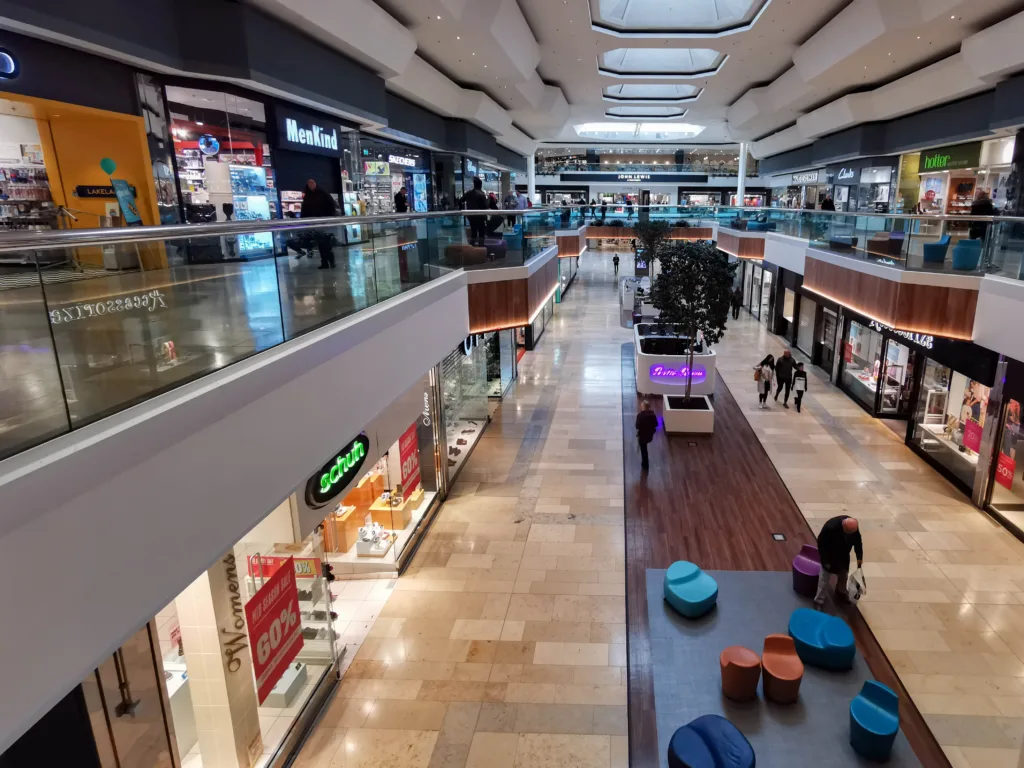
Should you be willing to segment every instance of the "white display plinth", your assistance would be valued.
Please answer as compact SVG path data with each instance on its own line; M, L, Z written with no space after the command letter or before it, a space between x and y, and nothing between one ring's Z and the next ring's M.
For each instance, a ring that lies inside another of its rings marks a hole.
M670 399L674 400L681 396L674 396L664 395L663 400L663 421L666 434L713 434L714 420L714 410L708 397L690 398L704 401L707 410L675 409L670 406Z
M295 697L302 689L306 682L307 676L307 668L305 664L292 663L284 672L264 702L264 706L284 709L290 706Z
M685 393L686 381L686 368L689 363L689 355L664 355L646 354L641 351L641 337L638 329L634 328L634 354L636 391L641 394L672 395L681 395ZM713 395L715 390L716 370L716 355L713 350L707 349L704 353L694 355L693 360L694 379L691 388L691 395Z

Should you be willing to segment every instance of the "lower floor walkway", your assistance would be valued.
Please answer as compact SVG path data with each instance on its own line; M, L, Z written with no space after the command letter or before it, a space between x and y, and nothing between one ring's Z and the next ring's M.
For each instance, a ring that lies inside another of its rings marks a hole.
M920 460L889 430L813 371L802 414L781 406L758 410L751 369L768 351L778 355L786 345L745 314L731 324L718 350L722 409L715 440L729 444L716 454L698 440L656 438L650 476L640 475L630 426L636 402L623 349L633 335L620 327L611 253L592 252L583 258L580 273L534 352L523 358L516 383L465 466L408 571L389 589L381 589L370 628L325 713L294 764L300 768L409 766L413 768L625 768L658 765L664 758L649 738L656 714L641 669L656 676L635 617L641 586L633 576L686 552L715 570L782 571L800 542L811 541L824 519L844 512L862 520L869 594L848 616L874 676L896 675L915 705L903 728L923 765L986 768L1017 767L1024 731L1024 547ZM728 486L727 501L701 507L714 486ZM633 515L643 499L657 519ZM786 536L780 545L766 531Z

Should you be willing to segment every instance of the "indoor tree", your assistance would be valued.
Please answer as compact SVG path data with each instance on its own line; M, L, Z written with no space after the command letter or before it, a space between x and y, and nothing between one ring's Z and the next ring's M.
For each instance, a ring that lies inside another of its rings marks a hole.
M737 264L729 262L728 256L719 250L709 241L681 241L664 245L659 254L661 269L652 286L652 304L660 313L660 321L677 325L684 329L689 337L687 375L684 401L690 400L695 343L699 334L707 345L717 343L724 333L730 308L730 297Z
M651 264L660 256L660 250L666 242L672 228L670 224L664 220L653 219L645 222L639 222L634 225L634 233L638 241L638 245L644 252Z

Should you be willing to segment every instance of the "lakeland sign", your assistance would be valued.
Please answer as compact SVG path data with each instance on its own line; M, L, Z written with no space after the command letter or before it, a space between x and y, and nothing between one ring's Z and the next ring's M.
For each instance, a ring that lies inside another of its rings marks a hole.
M365 461L369 447L369 440L365 434L360 434L357 438L338 451L332 459L307 481L305 495L306 502L309 507L315 509L322 507L338 495L358 476L361 467Z

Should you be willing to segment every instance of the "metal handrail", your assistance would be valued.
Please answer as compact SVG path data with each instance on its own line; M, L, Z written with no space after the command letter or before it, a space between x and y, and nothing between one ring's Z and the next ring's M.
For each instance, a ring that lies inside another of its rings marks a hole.
M66 247L109 245L128 242L149 242L190 237L212 237L224 235L239 235L254 232L282 232L348 226L367 225L477 215L517 216L538 213L560 213L561 207L535 207L527 209L478 209L364 216L255 220L132 227L58 230L28 230L0 233L0 253L25 250L49 250Z

